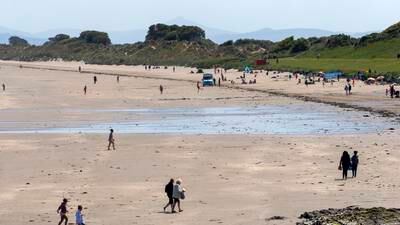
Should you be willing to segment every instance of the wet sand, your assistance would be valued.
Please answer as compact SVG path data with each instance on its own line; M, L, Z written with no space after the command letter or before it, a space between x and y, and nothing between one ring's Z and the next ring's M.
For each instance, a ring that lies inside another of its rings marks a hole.
M346 207L350 205L397 207L399 198L398 189L400 182L396 177L400 166L398 131L385 130L377 133L332 135L260 135L251 134L199 135L165 134L120 134L116 131L117 151L106 151L107 134L0 134L0 224L18 225L23 224L56 224L59 218L55 212L63 196L70 199L70 222L74 221L73 212L78 204L84 204L87 224L294 224L301 212L333 207ZM103 109L240 106L245 107L275 104L281 105L302 104L298 100L273 96L263 93L227 88L206 88L198 94L193 82L122 77L119 85L115 77L99 75L99 84L92 85L92 74L19 68L15 67L0 66L0 82L6 82L7 91L0 94L1 121L38 121L57 120L61 121L98 120L113 121L121 118L107 114L97 119L86 113L66 113L65 109ZM184 212L176 215L162 213L162 208L167 200L163 194L164 185L171 177L181 177L187 191L187 198L183 203ZM360 152L359 178L340 181L340 173L337 169L340 153L345 150ZM131 73L165 78L172 75L162 70L142 73L137 66ZM110 71L122 72L126 67L91 66L96 69L106 68ZM196 81L198 76L187 78L190 74L179 72L174 78ZM265 221L272 216L283 216L288 218L282 221ZM160 83L167 89L162 96L158 91ZM83 87L88 84L88 94L83 96ZM26 111L26 113L12 113L12 110ZM73 68L70 64L53 64ZM44 113L31 113L45 109ZM264 88L262 81L256 85ZM316 96L321 91L315 87ZM370 120L380 120L371 115Z

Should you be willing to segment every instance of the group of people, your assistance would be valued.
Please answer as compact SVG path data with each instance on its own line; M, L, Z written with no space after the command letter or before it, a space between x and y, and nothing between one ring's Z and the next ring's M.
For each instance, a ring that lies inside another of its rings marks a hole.
M345 90L346 95L351 95L352 94L351 90L352 92L352 85L348 82L345 86L344 90Z
M352 157L350 157L349 153L346 151L344 151L341 157L338 169L342 171L342 178L343 180L347 180L348 176L348 170L351 170L352 172L352 176L353 178L357 177L357 172L359 161L358 155L358 151L354 151L354 153Z
M186 199L185 198L185 194L186 190L181 186L182 182L179 178L175 183L174 179L170 179L169 183L165 186L165 192L168 198L168 203L164 206L163 211L166 212L166 210L170 205L171 209L171 213L178 213L175 209L177 205L179 212L183 211L181 207L180 200Z
M59 207L58 206L57 212L60 216L60 220L58 224L58 225L62 225L63 221L64 223L64 225L68 225L68 218L67 214L68 212L67 205L68 201L65 197L62 202ZM78 205L77 210L75 214L75 217L76 225L85 225L82 211L83 211L83 207L80 205Z
M386 95L387 97L390 93L390 97L393 98L400 98L400 91L396 90L394 85L392 85L394 84L390 85L389 89L386 89Z

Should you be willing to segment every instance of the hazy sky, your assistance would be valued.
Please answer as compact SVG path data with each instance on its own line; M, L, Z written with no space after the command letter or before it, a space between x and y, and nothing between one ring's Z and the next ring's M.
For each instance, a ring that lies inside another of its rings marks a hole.
M108 30L142 29L155 22L165 22L180 16L207 26L242 32L255 30L266 27L275 28L320 28L335 31L357 32L362 31L378 31L400 20L400 0L0 0L0 26L32 32L58 28L70 28Z

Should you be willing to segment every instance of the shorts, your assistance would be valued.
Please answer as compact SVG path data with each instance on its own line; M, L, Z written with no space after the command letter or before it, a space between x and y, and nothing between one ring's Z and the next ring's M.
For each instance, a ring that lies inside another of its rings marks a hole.
M172 197L168 197L169 199L169 204L173 204L173 200L174 201Z
M180 199L178 198L173 198L174 203L180 203Z

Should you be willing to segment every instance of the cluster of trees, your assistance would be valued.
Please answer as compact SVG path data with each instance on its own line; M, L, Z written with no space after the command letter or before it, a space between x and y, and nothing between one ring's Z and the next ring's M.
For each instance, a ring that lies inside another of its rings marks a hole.
M182 26L174 25L156 24L149 27L148 33L146 37L146 41L187 41L191 42L198 41L205 39L205 31L198 27L194 26Z
M28 40L27 42L25 39L15 36L11 36L9 39L9 44L12 46L29 46Z
M95 31L85 31L80 34L79 39L85 41L86 43L97 44L110 45L111 43L111 41L107 33L103 32Z
M59 34L54 37L49 38L49 41L52 42L59 42L61 41L70 39L70 36L65 34Z

